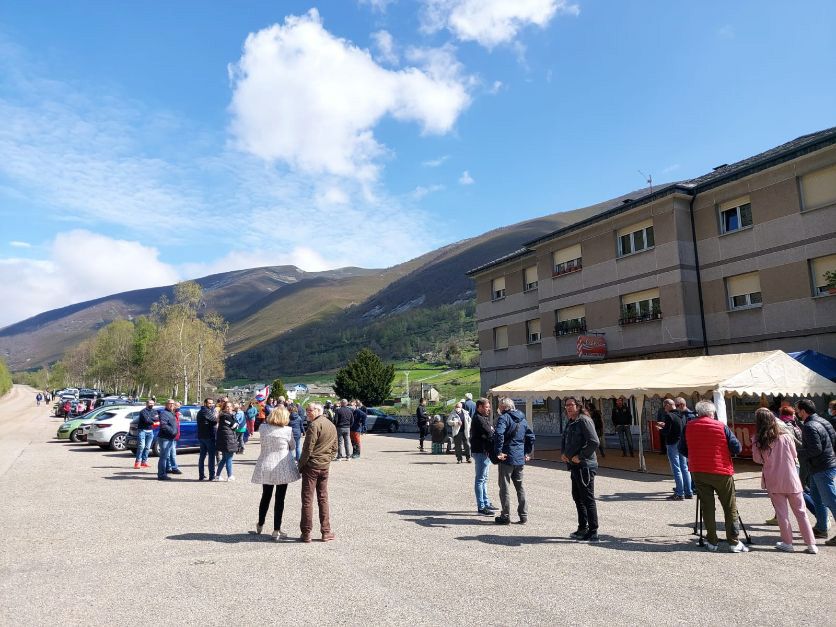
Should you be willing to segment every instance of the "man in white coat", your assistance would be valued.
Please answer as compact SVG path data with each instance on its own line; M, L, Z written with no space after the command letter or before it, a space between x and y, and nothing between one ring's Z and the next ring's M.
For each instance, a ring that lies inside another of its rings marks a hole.
M458 402L448 418L447 423L450 427L451 425L457 463L462 463L463 454L466 459L467 463L472 463L471 456L470 438L471 426L471 415L463 408L463 404Z

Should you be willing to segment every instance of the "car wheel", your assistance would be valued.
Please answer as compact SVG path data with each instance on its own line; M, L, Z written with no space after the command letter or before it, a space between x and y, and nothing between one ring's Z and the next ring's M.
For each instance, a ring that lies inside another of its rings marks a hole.
M78 429L74 429L70 434L69 436L69 440L74 443L78 443L80 440L78 432Z
M127 434L123 432L118 433L111 438L109 446L112 450L121 451L125 450L126 444Z
M157 440L156 439L153 443L150 451L152 456L159 456L160 453L159 444Z
M388 430L389 433L394 433L398 431L398 424L397 422L393 422L389 425Z

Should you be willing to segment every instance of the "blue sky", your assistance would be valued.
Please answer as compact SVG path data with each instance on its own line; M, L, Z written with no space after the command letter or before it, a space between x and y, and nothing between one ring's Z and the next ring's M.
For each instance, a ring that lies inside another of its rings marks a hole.
M48 309L112 293L232 269L288 263L310 271L345 265L385 267L451 242L527 218L589 205L643 186L639 169L660 182L692 177L804 134L836 125L834 2L606 2L602 0L334 0L327 2L30 2L0 4L0 280L20 287L20 295L0 308L0 327Z

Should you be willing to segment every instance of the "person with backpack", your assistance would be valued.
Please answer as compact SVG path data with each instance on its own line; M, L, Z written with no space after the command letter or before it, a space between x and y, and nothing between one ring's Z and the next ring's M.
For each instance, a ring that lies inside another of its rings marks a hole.
M807 462L810 471L809 482L811 495L816 508L816 517L819 523L827 523L827 509L836 517L836 431L831 424L817 414L815 405L810 399L801 399L796 405L796 413L802 421L802 445L798 450L798 456ZM836 534L824 543L828 546L836 546Z
M510 485L512 481L517 494L519 523L526 524L528 519L528 507L523 482L523 471L526 462L530 460L534 445L535 437L526 420L524 414L515 408L514 400L502 397L499 402L500 415L494 433L493 450L499 462L499 487L501 506L501 514L495 518L495 523L501 525L510 525Z
M40 406L41 403L43 399L43 395L39 392L38 393L36 396L36 406Z
M675 492L666 500L679 501L693 498L693 487L687 458L680 453L678 447L686 419L676 410L675 400L668 398L663 401L662 415L663 420L657 423L662 443L666 450L675 484Z

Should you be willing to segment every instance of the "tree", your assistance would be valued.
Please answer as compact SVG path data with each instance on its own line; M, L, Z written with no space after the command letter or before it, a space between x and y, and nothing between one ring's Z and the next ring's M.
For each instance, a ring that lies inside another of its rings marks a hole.
M371 350L364 348L356 355L355 359L337 372L333 388L338 397L351 399L356 398L360 400L366 405L378 405L389 397L395 374L394 365L387 365Z
M280 378L276 378L272 383L270 387L270 394L273 398L277 398L280 396L287 398L287 392L284 385L282 380Z

